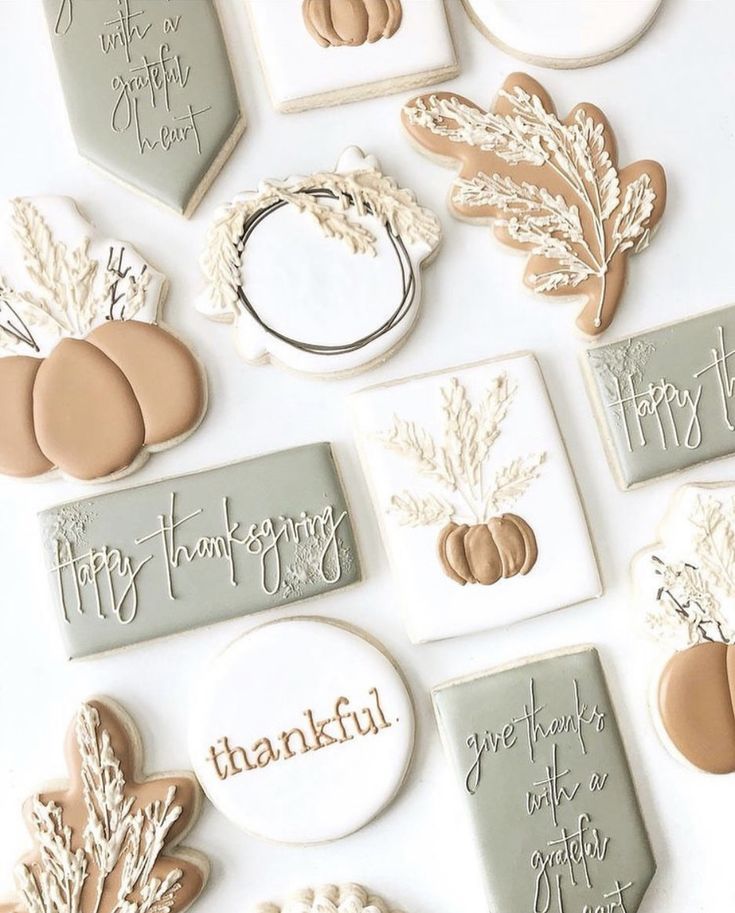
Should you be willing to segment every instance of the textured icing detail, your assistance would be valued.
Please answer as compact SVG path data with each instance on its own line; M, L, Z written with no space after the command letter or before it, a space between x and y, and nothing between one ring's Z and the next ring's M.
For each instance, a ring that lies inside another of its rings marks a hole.
M613 58L630 49L653 22L662 0L627 0L623 3L591 3L586 0L522 0L462 0L471 20L484 35L508 53L538 65L559 68L571 68L593 65Z
M270 903L260 903L255 908L254 913L392 913L392 908L380 897L369 892L358 884L342 884L340 885L324 885L314 888L307 888L296 892L281 905Z
M74 659L276 607L347 586L360 579L359 561L349 513L329 444L315 444L66 504L39 515L53 600L68 655Z
M205 0L43 0L51 39L71 125L80 154L127 184L185 215L189 215L234 147L244 125L215 2Z
M261 65L273 105L280 111L292 112L390 94L432 84L457 75L459 68L452 41L443 0L292 0L288 8L272 0L246 0Z
M415 725L412 701L400 672L381 646L351 627L326 619L299 616L256 627L229 646L200 678L190 719L189 748L196 775L213 804L233 822L252 834L282 843L309 844L339 839L363 827L390 803L404 782L412 757ZM257 695L258 700L243 700L243 695Z
M636 913L655 872L656 867L608 689L597 651L588 647L526 660L442 685L433 690L434 705L442 737L458 789L469 812L485 880L490 908L508 913L573 910L625 911Z
M54 467L40 449L36 437L33 418L33 387L38 370L42 363L40 359L27 356L10 356L0 360L0 454L0 473L21 477L30 477L43 474Z
M403 108L402 121L412 140L429 155L459 163L460 170L451 192L451 208L458 217L483 223L493 221L496 236L502 243L530 253L523 280L532 291L548 296L584 297L584 306L577 318L577 327L587 336L598 336L610 325L618 305L626 276L628 255L644 249L665 208L666 184L663 168L654 161L639 161L618 171L616 143L609 124L601 110L587 103L577 105L563 121L557 117L551 98L541 85L527 75L515 73L507 78L491 111L485 111L467 99L447 92L416 97Z
M602 346L588 349L582 359L590 395L612 468L621 487L628 488L700 463L732 454L735 450L735 380L734 344L735 340L735 307L708 312Z
M145 430L141 411L132 388L120 369L97 348L82 340L63 339L39 368L34 387L33 399L36 434L42 452L56 465L69 475L82 480L98 479L128 467L144 445Z
M204 392L201 381L201 368L189 349L180 341L156 325L131 320L127 321L107 322L94 330L87 339L119 367L132 388L140 406L145 426L145 445L155 445L167 442L185 433L196 424L205 406Z
M208 286L197 307L212 319L234 323L239 351L251 362L275 361L302 372L335 376L363 369L387 357L407 336L419 313L421 267L434 255L440 242L440 223L433 213L417 204L413 193L381 174L376 159L351 146L342 155L334 171L261 182L257 191L241 194L219 209L208 233L201 263Z
M143 778L140 738L131 720L118 706L102 698L82 704L69 730L66 752L70 778L65 786L33 796L25 806L27 824L37 847L19 862L16 873L19 902L0 906L1 913L47 913L116 913L122 909L131 912L150 910L184 913L199 896L210 872L206 858L190 849L175 849L199 815L200 793L193 775L185 773Z
M660 526L658 541L639 553L633 560L632 571L636 607L651 633L669 650L675 650L659 677L657 711L669 745L694 766L712 773L735 772L735 660L732 649L735 639L735 483L685 485L677 491Z
M321 47L359 46L366 42L373 43L383 38L391 38L400 26L402 15L401 0L303 0L302 11L305 24L309 32Z
M352 399L361 462L372 484L372 496L403 601L410 638L417 643L504 625L600 595L600 582L587 526L574 479L537 362L531 354L521 354L410 378L360 391Z
M206 381L199 363L185 345L156 323L166 280L127 243L104 239L66 197L15 198L0 206L0 371L4 377L16 376L19 393L5 405L0 423L0 471L27 477L43 474L55 466L68 476L90 481L125 474L144 461L148 447L156 450L180 441L196 428L206 408Z

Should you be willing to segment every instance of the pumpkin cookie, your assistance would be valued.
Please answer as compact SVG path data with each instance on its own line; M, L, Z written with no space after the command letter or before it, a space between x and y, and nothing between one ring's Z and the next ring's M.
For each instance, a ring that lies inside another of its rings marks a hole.
M71 199L59 197L16 198L0 207L0 401L5 419L0 425L0 473L25 478L43 475L56 469L70 478L91 481L123 476L140 466L148 454L179 443L197 427L206 409L206 380L201 366L188 347L158 322L158 313L167 285L166 279L125 242L106 239L84 219Z
M269 0L246 0L262 68L273 105L281 112L294 112L389 94L442 81L457 75L459 69L449 29L443 0L294 0L287 5Z
M353 411L363 466L372 483L373 495L385 541L403 597L409 634L413 642L424 642L502 625L595 597L600 594L600 582L588 529L573 476L536 359L531 354L523 353L495 360L419 376L367 389L353 396Z
M735 595L735 483L684 485L676 494L659 529L659 540L635 556L632 566L635 605L649 630L665 648L665 660L653 682L652 707L657 728L665 744L676 756L703 771L720 774L735 772L735 613L732 600Z
M380 897L369 893L365 888L355 884L341 884L339 885L324 885L314 888L306 888L294 893L282 904L266 902L256 905L251 913L392 913L392 908Z

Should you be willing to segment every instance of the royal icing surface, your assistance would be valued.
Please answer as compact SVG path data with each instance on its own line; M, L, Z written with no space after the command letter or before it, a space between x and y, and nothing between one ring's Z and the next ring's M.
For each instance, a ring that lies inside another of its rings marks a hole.
M659 530L659 540L635 556L632 566L635 605L651 634L671 653L655 684L655 712L667 745L696 768L714 773L735 772L735 656L731 645L735 643L735 547L735 483L684 485L675 495Z
M409 636L413 642L429 641L503 625L598 596L601 586L589 533L573 475L535 356L521 354L425 375L367 389L352 396L353 412L363 467L372 484L373 500L402 599Z
M602 334L614 317L625 282L629 255L645 249L665 207L666 183L662 167L654 161L639 161L618 170L615 139L607 119L597 107L586 103L576 105L563 121L557 116L552 100L540 84L526 74L509 75L490 111L485 111L470 100L448 92L416 97L403 108L403 124L414 143L423 151L443 162L457 161L460 173L451 190L450 207L458 217L481 223L493 223L495 236L504 244L529 253L524 276L525 286L542 295L583 298L583 307L575 324L587 337Z
M272 903L260 903L254 908L253 913L391 913L391 907L380 897L371 893L360 885L349 883L338 885L322 885L315 888L306 888L294 893L283 905Z
M613 58L630 48L653 22L662 0L554 0L553 4L545 0L462 0L471 20L489 39L511 54L542 66L569 68L591 65Z
M207 406L206 380L200 364L186 345L156 322L167 280L127 243L105 238L80 214L72 200L61 197L14 198L0 206L0 473L20 477L38 476L57 468L66 476L89 481L131 473L150 453L181 441L197 427Z
M68 657L86 656L279 606L350 585L360 579L359 561L349 513L329 444L313 444L179 477L61 505L41 513L40 520L50 586Z
M441 234L437 216L417 204L414 195L381 173L376 159L351 146L342 154L334 171L261 182L257 191L242 194L216 212L201 260L207 286L197 305L200 311L212 319L234 323L238 351L251 363L272 361L305 373L334 376L362 370L386 358L404 340L419 316L421 269L437 250Z
M17 865L16 876L19 897L16 903L0 904L1 913L118 913L122 910L184 912L197 899L207 880L209 869L206 858L188 849L175 850L199 814L200 792L193 775L185 773L143 777L140 739L131 721L118 706L104 699L95 699L81 705L70 728L67 745L67 759L70 777L67 785L35 795L26 805L26 820L36 848Z
M393 93L438 82L456 76L459 69L450 34L443 0L302 0L246 0L262 67L273 105L280 111L291 112Z
M205 792L216 807L232 821L252 834L283 843L308 844L338 839L360 829L392 801L406 775L413 751L414 719L411 698L400 673L383 649L351 628L323 619L304 617L281 620L256 628L234 642L199 680L191 719L189 739L192 763Z
M655 863L598 653L594 648L584 647L554 655L535 658L439 686L432 693L441 736L478 843L490 907L508 913L564 913L570 911L613 913L636 913L655 872Z
M728 307L674 323L599 347L588 349L582 359L588 388L614 473L621 487L626 488L732 453L735 449L733 434L735 427L735 364L732 347L735 342L735 307Z
M50 35L72 129L80 154L118 179L183 214L189 215L233 148L245 126L214 0L44 0Z

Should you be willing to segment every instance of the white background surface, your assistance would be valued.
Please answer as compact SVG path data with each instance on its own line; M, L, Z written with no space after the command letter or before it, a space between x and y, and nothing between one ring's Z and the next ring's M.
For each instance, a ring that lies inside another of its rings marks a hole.
M362 545L366 581L349 592L273 614L318 612L362 625L383 640L403 666L416 697L420 738L413 772L398 799L376 823L336 844L306 849L277 847L242 834L209 806L188 841L212 857L212 881L197 910L241 911L310 882L359 880L411 913L471 913L485 908L469 832L431 717L428 689L437 682L527 654L589 641L600 646L660 868L642 913L712 913L733 907L732 853L735 776L718 778L688 770L668 755L654 733L647 710L649 675L657 653L629 611L628 566L632 552L651 540L676 478L630 493L619 493L608 470L575 359L581 343L573 336L574 307L532 296L521 288L522 261L491 241L488 230L454 222L443 206L452 175L411 150L398 125L401 96L297 115L276 115L270 107L240 0L221 1L249 126L243 140L191 223L160 210L83 165L74 150L37 0L0 0L0 196L60 192L73 195L92 219L114 236L132 239L173 281L165 318L194 344L209 369L211 406L202 428L182 446L155 457L126 485L312 440L336 441ZM391 378L530 347L539 355L580 482L607 586L603 599L511 628L412 648L403 632L385 558L348 429L345 396L352 389ZM209 216L219 202L265 178L330 167L349 142L378 154L385 169L440 213L446 230L444 249L425 275L424 315L405 348L380 369L344 382L312 381L237 362L227 327L211 324L194 311L193 299L200 282L195 261ZM589 70L570 72L528 70L544 83L563 111L586 99L601 105L618 133L622 164L637 158L656 157L667 169L670 185L668 210L650 249L631 262L630 283L610 338L735 301L733 212L735 208L735 88L731 53L735 11L731 0L664 0L661 16L641 43L617 60ZM204 663L262 615L75 665L65 664L37 544L35 510L85 492L71 483L19 484L4 480L0 485L0 721L0 894L11 887L11 866L29 844L20 815L20 802L48 779L64 775L61 740L79 699L98 693L115 696L141 724L149 770L186 767L187 700ZM507 74L521 66L489 44L472 27L456 0L448 1L464 74L453 84L460 92L486 104ZM735 458L684 473L679 481L733 479Z

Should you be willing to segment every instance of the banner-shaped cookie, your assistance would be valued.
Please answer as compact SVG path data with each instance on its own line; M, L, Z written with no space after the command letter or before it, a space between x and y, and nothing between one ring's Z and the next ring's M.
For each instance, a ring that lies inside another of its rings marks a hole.
M414 642L430 641L507 624L598 596L601 586L587 525L573 475L537 361L531 353L520 354L410 378L369 388L354 395L353 408L360 452L403 603L409 635Z
M417 97L404 107L402 118L408 134L421 150L443 162L458 162L460 170L451 192L451 207L458 217L480 223L494 223L495 236L503 243L529 254L523 281L532 291L545 295L583 298L585 304L576 321L578 329L587 336L598 336L611 324L622 293L630 254L645 249L665 207L666 185L663 169L655 161L640 161L618 169L615 137L603 112L589 103L577 104L563 121L557 114L549 94L531 76L515 73L507 78L492 109L487 112L468 99L446 92Z
M590 394L611 465L619 485L625 489L707 461L732 454L735 450L735 366L733 344L735 340L735 307L731 306L667 325L586 351L582 358Z
M244 131L244 123L215 2L203 0L43 0L51 39L72 130L81 155L125 184L189 217Z
M40 514L49 580L68 656L74 659L278 606L344 587L360 579L359 561L347 504L328 443L309 445L55 507Z
M469 812L481 858L490 909L510 913L558 913L592 911L636 913L655 872L655 862L598 653L593 647L583 647L525 660L439 686L432 693L441 735L462 799Z

